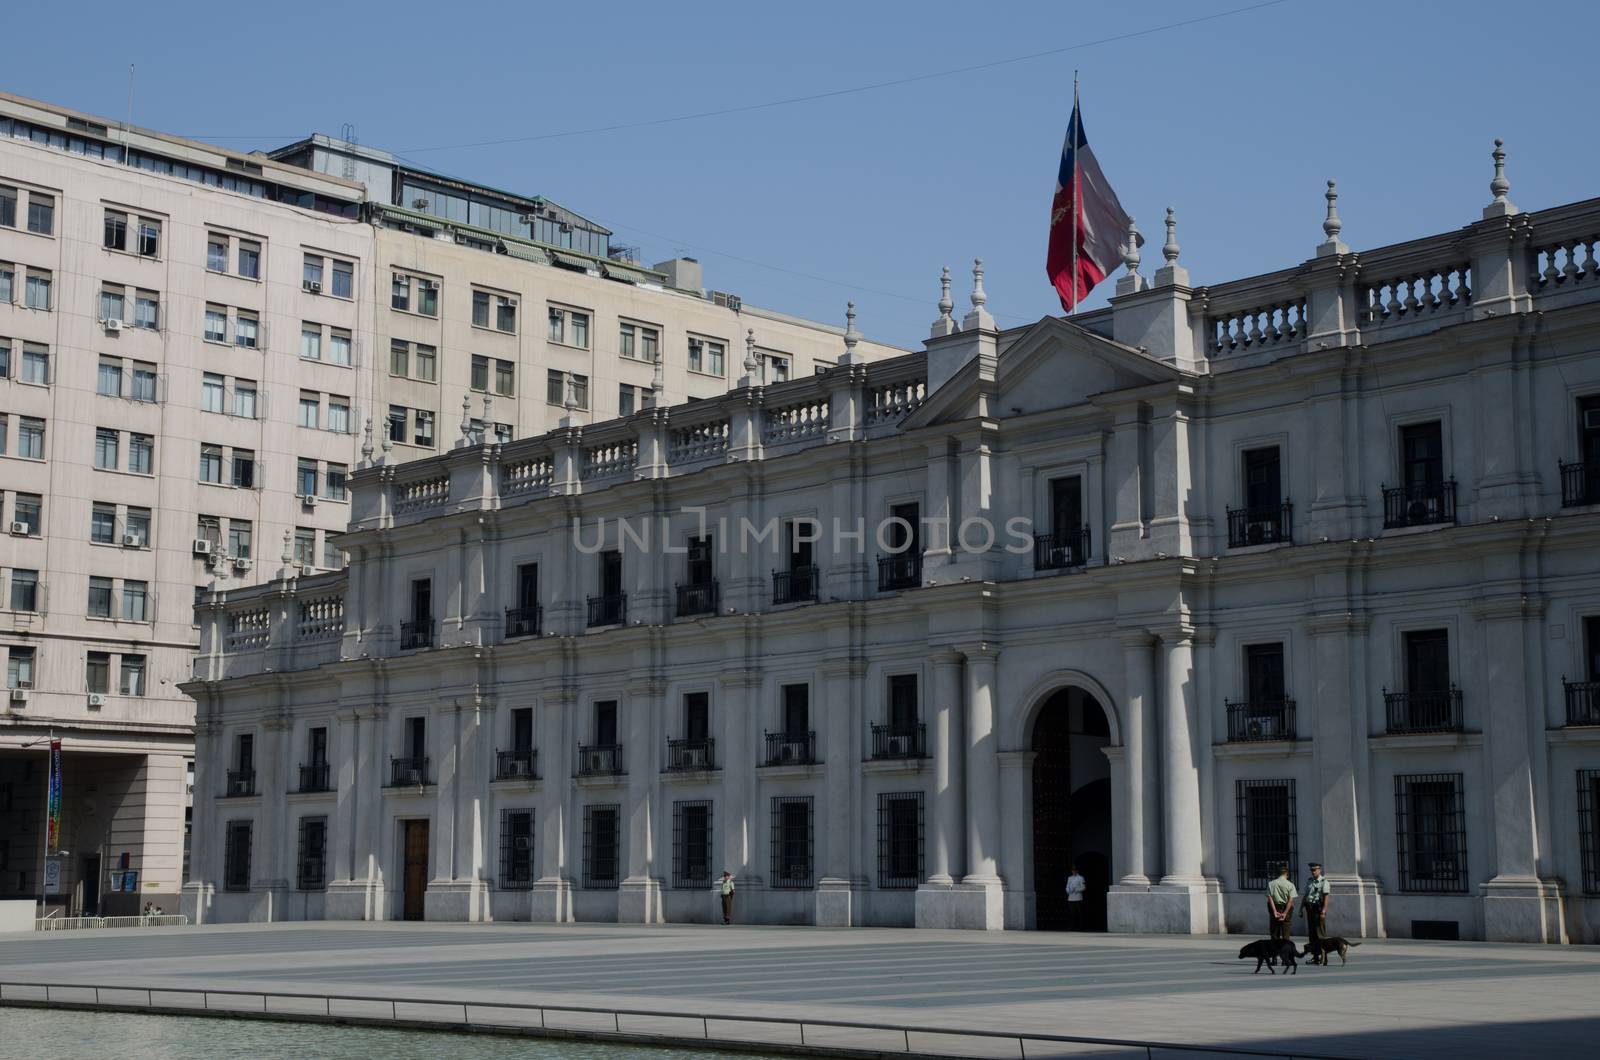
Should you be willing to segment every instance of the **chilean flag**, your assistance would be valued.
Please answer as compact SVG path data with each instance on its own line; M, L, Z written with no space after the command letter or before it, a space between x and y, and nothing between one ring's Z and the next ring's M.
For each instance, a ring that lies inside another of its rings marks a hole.
M1130 222L1087 143L1076 98L1061 157L1051 216L1046 271L1059 295L1064 310L1070 314L1095 285L1101 282L1121 261L1121 252Z

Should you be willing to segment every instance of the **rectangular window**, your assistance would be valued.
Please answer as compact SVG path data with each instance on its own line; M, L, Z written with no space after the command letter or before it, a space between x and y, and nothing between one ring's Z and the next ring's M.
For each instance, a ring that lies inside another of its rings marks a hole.
M414 356L415 378L420 381L434 382L436 378L436 349L432 346L418 343L414 349Z
M547 402L554 405L564 405L566 399L565 388L565 376L563 372L551 369L547 371Z
M49 353L45 348L29 344L24 346L21 364L20 382L47 386L50 380Z
M315 459L300 459L297 463L297 479L296 492L299 497L313 497L317 496L318 464Z
M128 397L134 401L152 403L157 399L157 375L154 364L135 362L131 375L131 385Z
M392 275L391 288L391 309L403 311L409 311L410 305L410 277L396 272Z
M810 889L813 885L813 797L773 797L771 801L771 867L770 886L782 889Z
M97 427L95 445L95 468L107 470L117 470L120 464L119 457L120 436L118 430Z
M121 618L126 621L145 622L149 619L148 598L148 583L144 581L125 580L123 584Z
M16 227L18 192L16 188L6 185L0 185L0 226L12 228Z
M508 333L514 333L516 329L517 300L503 296L496 296L496 329Z
M1066 538L1081 532L1083 526L1082 495L1081 477L1073 475L1050 480L1051 530L1057 537L1059 545Z
M1242 457L1244 482L1244 503L1248 511L1262 513L1279 508L1282 504L1280 462L1278 446L1243 451Z
M415 429L414 434L415 444L421 446L432 447L434 443L434 413L426 410L417 410L415 418ZM402 437L404 428L402 423Z
M1297 820L1295 800L1295 784L1293 780L1236 780L1236 810L1238 885L1241 890L1255 892L1263 890L1285 864L1295 872Z
M774 384L788 381L790 377L790 359L785 356L768 354L763 357L764 382Z
M13 611L26 612L35 612L38 608L38 571L14 569L10 571L10 607Z
M636 350L636 329L634 325L624 322L619 325L619 356L630 359L639 359Z
M238 251L238 276L249 279L259 279L260 273L260 259L261 249L259 243L241 240Z
M348 399L330 394L328 400L326 422L326 429L331 432L346 434L351 432L351 411Z
M204 331L204 340L213 342L222 343L227 343L227 311L225 307L208 303L205 310Z
M228 891L248 891L250 882L252 823L248 821L230 821L226 825L224 851L224 889Z
M570 345L585 349L589 349L589 315L584 313L573 312L568 315Z
M110 618L112 614L113 578L90 576L88 584L86 613L89 617L102 618Z
M219 517L201 514L197 518L196 539L209 542L212 552L221 541L221 525Z
M589 376L575 373L571 375L574 404L576 408L587 411L589 407Z
M486 392L488 385L488 358L480 355L472 355L470 365L470 389Z
M230 557L247 559L252 557L253 533L253 525L250 521L238 519L230 519L228 533L229 540L228 551Z
M155 219L140 217L138 223L138 239L137 252L140 256L149 257L159 257L161 222Z
M297 527L294 532L293 547L293 559L295 564L304 569L309 569L315 566L315 530L310 528Z
M539 606L539 589L538 585L539 567L537 563L528 563L517 566L516 597L518 609L531 609Z
M1584 894L1589 895L1600 895L1600 816L1600 769L1581 769L1577 771L1581 867Z
M31 689L34 684L34 669L36 657L36 649L31 646L26 647L14 645L8 649L7 672L7 687L11 689Z
M134 323L135 327L150 330L159 330L160 324L159 294L152 291L138 290L135 296L135 316Z
M892 735L906 734L914 730L919 721L918 696L918 674L892 674L888 680L888 722Z
M255 484L255 454L253 450L235 448L232 453L231 467L232 471L232 486L243 488L253 488Z
M224 376L214 373L207 372L202 375L202 392L201 411L221 414L224 410L225 388L226 380Z
M673 877L672 884L674 888L703 890L711 887L712 805L709 800L675 801L673 805Z
M42 525L42 499L40 495L19 493L14 495L13 520L24 525L26 536L36 536L40 534Z
M705 357L703 340L691 337L688 341L688 364L689 370L697 372L704 371Z
M1253 705L1269 705L1283 702L1286 698L1283 645L1279 643L1246 645L1245 649L1247 702Z
M619 881L620 841L620 805L586 805L584 809L584 840L583 885L586 889L616 889Z
M473 326L487 328L489 323L490 296L487 292L474 290L472 294L472 308L471 322Z
M331 294L335 297L346 299L353 299L354 283L354 263L337 259L332 262L332 281Z
M125 296L123 288L107 286L101 289L99 308L99 321L103 323L110 321L126 321Z
M149 546L150 536L151 510L147 508L130 506L126 510L124 529L124 537L133 541L132 547L145 548Z
M511 749L517 753L524 754L533 750L533 708L517 708L512 711L511 742Z
M303 325L301 336L300 356L302 359L315 360L321 360L321 342L322 334L320 326L312 325Z
M86 681L86 691L93 694L105 694L109 692L110 653L89 651L86 657L85 677Z
M92 508L91 519L91 542L99 544L114 544L116 540L116 525L117 507L113 504L95 503Z
M257 415L258 400L258 394L255 382L250 380L236 379L233 391L233 415L240 418L255 419Z
M207 270L226 274L228 267L228 237L220 235L213 235L208 238L207 249Z
M220 484L222 480L223 455L221 446L202 443L200 451L199 474L199 481L203 482Z
M296 867L296 886L299 891L322 891L326 886L327 817L323 816L300 817Z
M322 288L323 276L323 258L317 255L305 254L303 258L303 276L302 281L304 290L320 292Z
M601 700L594 703L594 742L597 747L612 747L617 745L618 729L618 703L614 700Z
M44 459L46 421L42 419L24 416L19 418L18 427L17 452L18 457L30 459Z
M922 882L925 844L924 832L923 795L920 791L907 793L880 793L878 797L878 888L913 890Z
M120 658L120 670L119 695L140 697L145 694L146 678L146 659L145 655L123 654Z
M631 416L636 410L635 396L637 388L628 384L620 384L619 388L618 409L619 416Z
M349 332L334 329L329 332L329 361L333 364L347 366L352 365L353 353L352 337Z
M391 340L391 350L390 375L403 378L409 375L409 343L402 340Z
M534 844L533 811L521 809L502 809L500 815L500 869L498 883L501 890L530 890L533 882Z
M317 430L320 426L321 399L319 394L302 392L299 398L299 426Z
M1451 688L1449 655L1448 629L1434 629L1404 633L1404 645L1406 669L1406 691L1413 693L1439 692Z
M1442 426L1439 421L1400 427L1403 483L1410 490L1425 490L1439 486L1444 482L1442 451Z
M0 304L8 305L15 302L15 268L7 263L0 263Z
M129 434L129 458L127 470L131 473L148 475L153 473L153 458L155 439L153 435L134 432Z
M407 408L390 404L387 417L389 440L402 443L406 441Z
M782 730L786 738L791 740L804 739L810 730L809 719L809 686L803 683L783 685L781 690Z
M54 230L54 218L55 206L53 197L30 191L28 198L28 231L38 234L52 235Z
M1458 774L1396 775L1396 846L1401 892L1460 893L1467 891L1467 860L1462 775Z
M438 316L439 281L419 277L417 284L417 312L422 315L433 317Z
M25 303L29 309L48 310L52 307L52 274L39 272L30 269L26 278Z
M494 365L494 390L497 395L504 396L514 396L515 390L515 367L512 361L497 359Z
M659 355L659 333L656 329L641 327L639 332L640 344L640 358L648 363L655 363Z
M344 565L342 549L336 544L336 535L332 533L325 533L324 536L322 565L324 569L335 570L342 569Z
M241 348L253 349L258 347L258 336L259 324L256 313L239 310L236 316L235 345Z
M548 323L547 336L550 342L563 343L565 339L565 313L560 309L552 307L548 311Z
M684 711L684 728L685 738L692 743L700 743L710 739L709 714L709 692L693 692L685 694L683 699Z

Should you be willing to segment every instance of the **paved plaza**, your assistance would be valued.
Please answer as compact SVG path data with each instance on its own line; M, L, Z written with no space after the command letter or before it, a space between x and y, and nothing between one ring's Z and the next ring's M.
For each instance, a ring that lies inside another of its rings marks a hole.
M461 1001L539 1003L734 1015L782 1016L1234 1046L1365 1057L1555 1056L1585 1053L1600 1033L1600 949L1372 940L1354 950L1348 967L1302 967L1296 977L1252 975L1253 963L1233 959L1246 937L1163 937L746 927L573 925L321 924L294 923L0 936L0 982L261 990Z

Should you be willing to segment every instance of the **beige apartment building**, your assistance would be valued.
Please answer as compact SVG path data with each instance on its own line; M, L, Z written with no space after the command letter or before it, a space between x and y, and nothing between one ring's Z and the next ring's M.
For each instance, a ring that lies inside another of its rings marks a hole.
M468 433L507 439L545 432L570 413L578 422L630 414L652 403L714 397L729 388L752 340L770 379L808 375L842 353L842 329L745 306L735 297L700 290L699 264L683 258L649 270L609 246L607 230L555 204L378 163L387 156L363 147L359 167L296 145L273 154L241 154L0 93L0 651L6 678L0 706L0 897L41 897L47 746L52 735L63 740L64 786L59 889L43 898L62 912L130 913L151 900L174 911L184 866L195 704L180 691L198 641L193 604L207 589L255 584L287 565L305 574L344 565L337 535L349 523L347 477L368 441L398 462L450 449ZM874 360L904 352L864 340L857 351ZM474 200L459 218L445 191ZM421 181L439 196L399 199ZM305 144L349 148L317 136Z

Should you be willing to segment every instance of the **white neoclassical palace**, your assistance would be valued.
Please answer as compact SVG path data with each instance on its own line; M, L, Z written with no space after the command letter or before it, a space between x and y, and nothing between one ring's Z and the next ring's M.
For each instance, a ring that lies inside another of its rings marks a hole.
M999 331L976 273L970 313L955 319L947 289L924 353L863 364L850 329L837 368L763 387L755 364L729 394L396 464L369 444L353 485L348 571L299 577L287 551L276 581L210 596L191 692L199 704L194 849L185 905L200 920L359 918L706 921L719 917L717 878L735 874L735 918L746 922L1024 928L1061 925L1068 865L1089 879L1086 925L1161 932L1261 931L1267 878L1318 859L1332 876L1335 934L1600 941L1600 200L1521 213L1498 169L1482 219L1441 235L1358 253L1343 243L1330 185L1324 241L1304 264L1208 288L1190 284L1169 217L1163 267L1145 279L1132 240L1110 309Z

